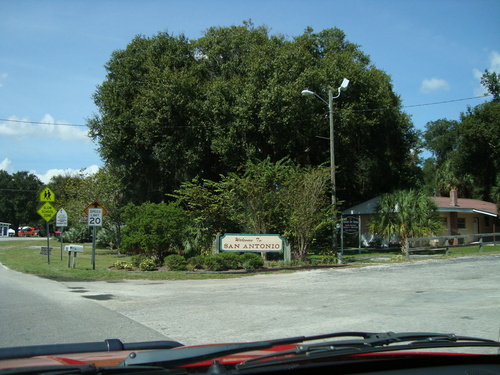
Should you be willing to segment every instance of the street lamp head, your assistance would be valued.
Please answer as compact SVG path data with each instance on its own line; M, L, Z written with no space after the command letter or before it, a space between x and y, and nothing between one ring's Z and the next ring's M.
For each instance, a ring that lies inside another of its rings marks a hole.
M339 88L340 91L344 91L346 90L349 83L349 79L345 78L344 78L342 82L340 87Z
M308 90L302 90L301 93L303 95L314 95L316 94L312 91Z

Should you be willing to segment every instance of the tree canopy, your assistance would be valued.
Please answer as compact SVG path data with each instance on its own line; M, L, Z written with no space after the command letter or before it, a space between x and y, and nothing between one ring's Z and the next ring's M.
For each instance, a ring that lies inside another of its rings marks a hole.
M291 38L271 34L268 28L245 22L241 26L211 27L198 40L188 40L184 35L174 36L164 32L151 37L137 36L122 50L115 51L106 65L107 76L93 96L99 112L88 120L91 136L97 141L100 154L112 173L118 177L124 188L125 197L137 203L146 201L161 202L185 181L189 181L197 176L214 180L235 171L249 160L264 160L269 157L272 163L289 156L293 162L303 166L318 166L329 160L329 135L327 109L322 101L301 97L301 90L307 88L323 96L330 86L337 87L344 76L351 80L349 88L335 103L335 149L337 165L337 195L348 204L360 201L396 187L413 186L416 166L412 164L411 151L416 145L417 137L409 118L401 109L400 99L393 91L390 77L374 66L358 46L348 41L344 33L336 28L315 32L309 28L301 35Z
M425 146L436 156L428 163L427 175L431 174L430 183L435 191L442 195L448 195L450 188L459 188L461 196L489 201L498 202L498 193L500 181L500 102L495 97L492 101L480 104L462 113L459 121L453 121L442 119L428 123L424 134Z
M12 174L0 169L0 215L1 221L11 223L16 233L19 226L24 225L32 226L43 221L37 212L40 204L38 195L43 184L35 175L25 171L17 172Z

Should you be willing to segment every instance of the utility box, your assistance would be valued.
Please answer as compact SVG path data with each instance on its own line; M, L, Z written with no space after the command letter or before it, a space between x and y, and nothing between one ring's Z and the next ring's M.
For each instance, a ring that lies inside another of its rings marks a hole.
M65 251L78 253L83 253L83 246L81 245L76 245L70 244L72 245L65 245Z

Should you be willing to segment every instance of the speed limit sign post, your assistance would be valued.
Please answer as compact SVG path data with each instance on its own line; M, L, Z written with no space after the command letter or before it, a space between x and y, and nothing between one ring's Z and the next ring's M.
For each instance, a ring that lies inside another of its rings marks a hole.
M98 226L102 226L102 208L92 208L88 209L88 226L92 226L94 227Z
M102 226L103 221L103 217L106 213L106 210L102 207L98 201L95 201L89 205L84 211L87 215L87 220L88 226L93 227L92 246L92 250L91 263L94 270L95 268L96 241L96 227Z

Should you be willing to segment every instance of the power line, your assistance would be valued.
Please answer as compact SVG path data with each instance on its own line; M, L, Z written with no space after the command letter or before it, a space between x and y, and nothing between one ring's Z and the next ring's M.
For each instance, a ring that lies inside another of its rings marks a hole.
M435 102L402 106L400 107L384 107L372 109L350 109L349 112L372 112L383 111L401 108L412 108L444 104L463 101L471 100L490 97L492 95L485 95L483 96L479 96L457 99ZM39 125L65 126L76 127L87 127L89 126L81 124L63 123L43 122L35 121L17 120L0 118L0 121L9 122L30 124ZM182 126L185 127L198 127L195 125L191 125L189 126Z
M33 121L20 120L8 119L4 119L0 118L0 121L10 122L21 123L31 124L42 125L64 126L81 127L87 127L87 125L78 124L64 123L43 122Z

